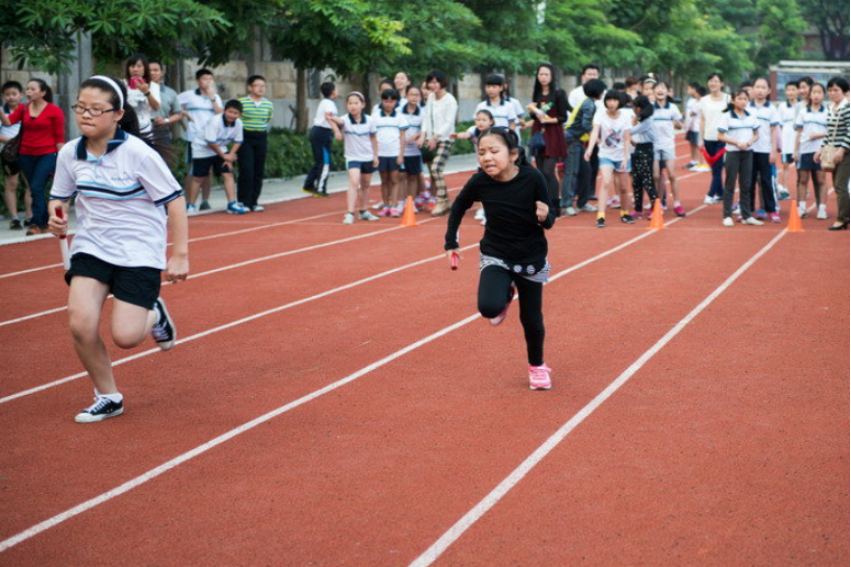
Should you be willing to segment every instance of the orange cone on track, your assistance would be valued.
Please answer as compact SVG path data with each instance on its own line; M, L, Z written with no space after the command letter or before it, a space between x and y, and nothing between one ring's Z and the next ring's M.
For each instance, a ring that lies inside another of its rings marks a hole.
M406 202L400 226L418 226L414 209L413 197L407 196Z
M801 219L798 212L798 208L797 204L793 202L790 206L789 220L788 221L787 232L794 233L804 232L802 226Z
M654 202L650 225L647 230L662 230L666 228L664 222L663 213L660 199L658 197Z

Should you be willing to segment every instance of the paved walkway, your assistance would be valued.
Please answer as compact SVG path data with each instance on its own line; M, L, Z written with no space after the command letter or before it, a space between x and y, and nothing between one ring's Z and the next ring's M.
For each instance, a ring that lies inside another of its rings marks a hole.
M267 205L311 196L301 191L305 176L301 176L287 180L275 179L267 179L264 183L260 204ZM26 237L24 230L9 230L8 219L3 219L0 223L0 245L16 243L42 238L52 238L51 234ZM452 173L472 170L478 167L477 159L475 154L454 155L449 159L445 173ZM213 187L210 200L211 210L198 213L196 216L224 211L227 204L222 186ZM329 193L344 192L347 188L348 178L346 172L331 172L327 185ZM71 213L72 235L74 224L74 210L72 206ZM373 175L373 183L379 183L378 173Z

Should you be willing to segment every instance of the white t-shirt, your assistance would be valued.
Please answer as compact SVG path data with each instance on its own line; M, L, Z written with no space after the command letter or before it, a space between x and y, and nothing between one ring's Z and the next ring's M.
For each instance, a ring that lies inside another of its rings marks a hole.
M686 102L685 122L684 126L687 131L699 132L700 127L699 120L698 99L692 97Z
M658 102L654 104L654 112L652 116L655 134L654 149L673 149L675 145L674 121L681 122L683 117L677 105L668 100L663 108Z
M704 119L704 125L703 140L718 141L718 122L727 106L730 101L730 96L723 92L720 100L713 100L709 94L700 100L699 110Z
M398 157L400 154L400 148L401 138L405 135L409 125L400 110L396 109L389 115L385 114L382 108L377 113L372 116L375 122L376 131L376 135L378 143L378 153L379 157Z
M782 154L793 154L795 147L796 131L794 123L799 110L796 103L791 104L787 101L780 104L777 109L782 130L781 137Z
M127 102L134 110L137 116L140 133L146 134L152 130L152 115L153 111L149 99L141 90L129 88L128 80L123 80L127 88ZM160 85L152 81L149 84L151 96L158 102L161 102L160 91Z
M632 115L634 115L631 109L621 109L618 113L618 117L614 119L610 117L607 111L595 112L593 120L593 125L600 125L598 142L600 158L606 158L615 161L623 161L625 157L625 134L632 128Z
M184 139L189 142L193 141L196 136L203 133L208 122L216 113L213 102L206 95L202 95L198 89L183 92L178 95L178 101L181 107L187 111L190 119L187 127L184 132ZM221 97L216 93L215 100L219 108L223 108Z
M805 154L814 153L818 151L824 140L822 137L815 140L809 140L810 137L817 134L826 134L828 127L828 110L826 104L821 104L820 109L814 111L808 106L804 108L798 115L795 122L796 129L801 131L799 154Z
M406 104L399 109L408 124L408 129L405 134L407 140L403 156L410 157L422 156L421 151L416 141L416 137L420 135L424 112L424 107L417 105L413 113L408 113L408 105ZM409 141L413 136L414 142Z
M748 142L753 136L755 131L759 131L759 125L755 115L745 110L744 116L740 116L733 111L723 112L717 121L718 131L737 142ZM728 142L725 146L726 152L737 152L744 151ZM753 146L749 149L752 150Z
M11 140L18 135L21 127L21 122L7 127L0 124L0 136L9 140ZM7 115L11 113L11 111L7 105L3 103L3 110ZM5 143L0 142L0 151L5 145Z
M318 105L313 123L313 126L315 126L331 130L332 128L326 117L326 113L330 113L334 116L338 116L338 109L336 104L332 99L324 98Z
M513 104L506 100L501 100L499 104L493 105L488 99L479 103L475 109L474 118L477 113L482 110L487 110L492 114L494 121L494 126L499 127L508 127L511 121L517 121L517 115L515 110Z
M755 116L759 125L759 138L752 147L753 151L757 153L771 154L773 142L772 137L772 128L780 125L779 115L776 109L771 103L767 101L762 105L758 107L753 100L748 107L748 111Z
M353 121L351 114L346 114L343 118L343 123L341 127L344 137L344 155L347 162L353 161L360 162L372 162L376 156L373 152L371 137L375 135L377 131L375 120L370 116L363 113L360 121L356 122Z
M211 143L219 147L223 153L227 153L230 142L243 144L243 125L241 119L237 119L229 126L225 125L224 114L220 114L213 117L206 125L204 135L196 137L192 143L192 157L200 159L217 156L216 152L207 145Z
M519 119L525 115L526 109L518 99L514 97L509 97L507 100L511 103L516 115L517 119L518 119L515 125L514 131L518 137L518 139L522 139L521 134L522 130L520 124Z
M76 195L77 232L72 242L71 253L87 253L115 266L130 267L149 267L162 270L166 267L167 216L163 205L181 196L182 190L162 158L141 139L118 130L115 139L109 142L107 152L99 158L94 158L86 150L83 138L78 138L66 144L58 154L56 170L50 198L66 201Z

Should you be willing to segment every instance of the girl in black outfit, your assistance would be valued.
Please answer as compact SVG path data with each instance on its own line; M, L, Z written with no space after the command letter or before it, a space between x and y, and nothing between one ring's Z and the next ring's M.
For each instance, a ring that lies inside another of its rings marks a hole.
M479 139L478 154L481 170L470 179L452 205L445 240L445 250L451 263L458 247L458 229L465 213L476 200L481 202L488 220L480 247L480 281L478 293L479 312L496 326L504 320L516 291L519 295L520 317L526 338L530 389L547 389L551 388L550 371L543 359L544 330L542 310L542 286L547 280L550 267L547 261L548 248L544 230L552 227L555 221L554 209L550 206L547 182L538 170L526 164L515 133L507 129L495 127L485 131Z

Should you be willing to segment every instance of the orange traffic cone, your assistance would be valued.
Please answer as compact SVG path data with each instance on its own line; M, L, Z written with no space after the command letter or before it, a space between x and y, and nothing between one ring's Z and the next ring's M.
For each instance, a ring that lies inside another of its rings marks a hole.
M413 197L407 196L406 202L400 226L418 226L414 209Z
M790 206L789 220L788 221L787 232L794 233L804 232L802 225L800 216L799 216L797 203L792 202Z
M666 228L664 222L663 213L660 199L658 197L654 202L650 225L647 230L662 230Z

